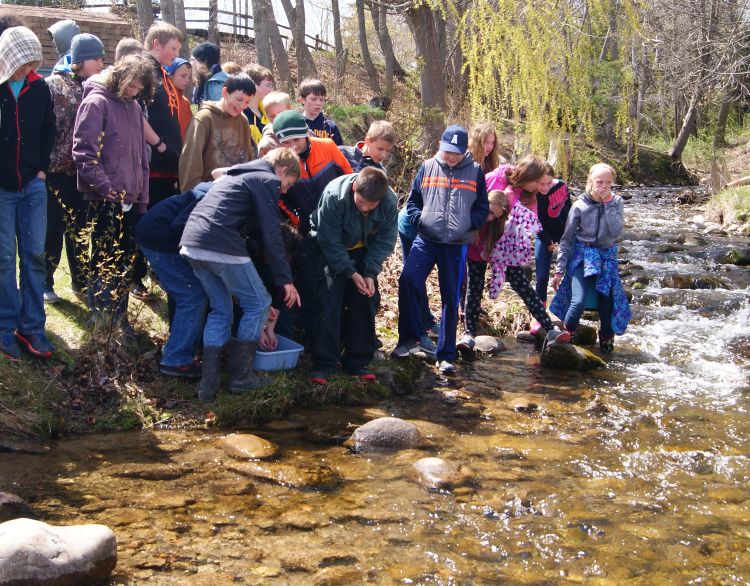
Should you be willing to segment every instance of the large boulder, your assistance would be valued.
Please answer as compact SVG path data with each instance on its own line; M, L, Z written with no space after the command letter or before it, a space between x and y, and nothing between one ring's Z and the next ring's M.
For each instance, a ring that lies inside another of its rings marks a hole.
M425 488L429 490L447 490L458 487L470 485L474 483L474 475L471 469L458 463L453 462L437 457L427 457L419 460L413 464L413 469L418 483Z
M729 253L728 258L731 263L740 266L746 266L750 265L750 248L733 248Z
M18 496L12 493L0 492L0 523L19 518L35 518L35 516L26 502Z
M416 448L420 442L420 434L416 425L398 418L388 417L383 417L368 422L356 429L352 435L344 444L353 450L362 452Z
M603 360L591 352L583 348L570 344L551 344L546 347L541 355L541 364L546 367L560 369L579 370L583 371L605 366L606 364Z
M106 579L115 567L117 560L116 538L112 530L102 525L51 526L39 521L28 519L17 519L0 524L0 585L49 585L60 586L94 584Z
M277 445L256 435L250 434L233 434L222 438L219 443L223 450L231 457L238 460L269 459L278 455L279 449Z

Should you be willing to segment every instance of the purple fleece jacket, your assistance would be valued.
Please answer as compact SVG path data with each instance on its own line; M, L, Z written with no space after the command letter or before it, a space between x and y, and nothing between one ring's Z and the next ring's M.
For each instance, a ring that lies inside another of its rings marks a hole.
M72 150L78 174L78 189L83 193L86 200L106 200L137 205L140 212L145 213L149 197L148 189L149 165L148 153L144 136L144 117L140 105L135 101L123 99L94 80L88 80L84 85L84 96L76 117Z

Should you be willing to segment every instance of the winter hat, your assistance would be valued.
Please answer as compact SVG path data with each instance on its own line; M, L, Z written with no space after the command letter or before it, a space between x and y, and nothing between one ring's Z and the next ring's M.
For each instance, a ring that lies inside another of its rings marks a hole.
M42 60L42 46L36 35L26 27L21 26L8 28L0 37L0 84L5 83L21 67L29 63L34 62L41 64Z
M71 64L81 63L86 60L102 58L105 56L105 52L103 42L96 36L85 32L74 37L71 43L70 51L71 55Z
M177 57L170 65L165 68L169 76L172 77L179 67L185 64L190 65L189 61L179 57Z
M468 148L468 134L466 129L459 125L450 125L444 132L440 140L439 150L452 153L461 154L465 154Z
M212 67L220 62L220 49L216 44L208 42L202 42L194 47L191 54L197 60L204 62L207 66Z
M70 50L72 38L81 33L80 26L73 20L67 19L56 22L47 29L52 37L56 50L60 56L64 55Z
M309 130L306 122L302 114L295 110L288 110L278 114L273 123L273 130L280 143L290 139L301 138L306 138L309 134Z

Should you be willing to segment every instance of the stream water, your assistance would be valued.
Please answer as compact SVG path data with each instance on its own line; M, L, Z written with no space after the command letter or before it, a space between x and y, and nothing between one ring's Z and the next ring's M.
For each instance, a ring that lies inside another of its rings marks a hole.
M208 584L570 584L750 584L750 413L750 269L715 262L732 245L748 246L747 239L707 234L690 221L694 208L674 205L676 189L634 189L626 206L628 222L621 256L626 282L640 278L642 288L634 291L634 321L617 343L606 369L590 373L544 370L533 348L508 339L506 353L462 366L454 380L437 380L431 390L369 407L338 407L296 412L287 420L248 430L280 445L279 461L294 471L327 465L341 477L339 485L304 490L254 480L238 473L234 462L219 445L221 432L144 432L64 440L40 454L0 454L0 486L25 498L42 519L52 524L102 523L112 527L118 537L118 565L109 583ZM379 454L354 454L340 444L354 426L384 414L416 421L430 445L423 449ZM412 462L433 454L471 467L476 484L444 492L428 492L412 479ZM661 284L673 276L725 285L715 289L675 289ZM531 412L517 412L510 402L523 397L539 407ZM122 473L144 464L162 464L147 474ZM701 235L704 239L670 247L687 236Z

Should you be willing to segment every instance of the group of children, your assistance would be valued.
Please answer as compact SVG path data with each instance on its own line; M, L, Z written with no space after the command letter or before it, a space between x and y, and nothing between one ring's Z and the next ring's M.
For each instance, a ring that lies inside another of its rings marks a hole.
M378 344L374 320L381 301L376 280L399 235L405 262L399 282L399 341L391 356L405 357L420 351L434 356L440 373L453 374L458 350L473 350L488 264L490 297L496 297L506 278L546 333L546 344L568 343L594 290L602 322L600 348L611 353L613 334L622 332L630 316L617 272L616 241L623 228L623 200L611 192L615 171L603 164L592 167L585 195L572 205L565 186L543 159L529 155L514 165L501 165L494 125L484 122L474 126L470 135L462 126L449 126L442 135L437 154L421 164L401 212L383 166L397 140L391 123L374 121L362 142L345 147L336 124L323 114L326 88L318 79L300 82L301 112L293 108L290 95L273 90L273 73L258 65L221 64L219 47L208 42L195 46L190 61L178 58L183 39L179 30L165 22L152 25L142 45L134 39L121 40L114 65L104 70L104 47L97 37L58 24L51 29L62 58L46 81L36 74L42 47L33 32L22 26L7 27L0 40L0 353L17 360L24 345L34 356L49 357L54 349L44 333L44 301L56 303L53 275L65 240L73 291L85 295L94 320L133 335L127 316L129 293L144 294L147 261L169 300L170 336L162 351L160 370L164 375L199 378L199 399L211 402L220 388L222 352L228 350L229 392L247 392L266 384L252 369L257 350L274 351L280 334L294 338L299 330L312 358L311 382L323 385L338 367L368 382L377 376L368 369ZM562 330L555 326L545 309L552 254L558 242L560 249L553 286L561 289L549 309L564 321ZM438 320L430 313L425 281L437 265L442 309ZM537 287L533 289L522 266L536 259ZM184 93L193 77L197 82L193 97L195 115ZM460 304L464 309L464 335L456 342ZM20 267L16 283L16 245Z

